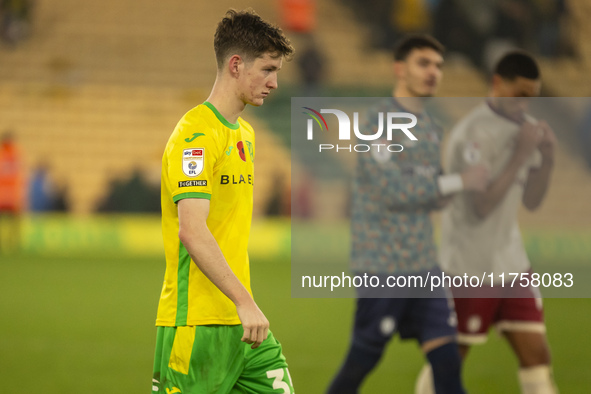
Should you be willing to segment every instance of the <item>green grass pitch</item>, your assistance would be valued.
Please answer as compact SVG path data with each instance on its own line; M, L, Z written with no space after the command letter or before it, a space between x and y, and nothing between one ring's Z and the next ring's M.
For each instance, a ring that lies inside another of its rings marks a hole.
M0 256L0 317L0 377L4 392L39 393L49 394L58 393L149 393L151 385L151 374L155 336L154 319L163 276L164 264L162 259L133 257L45 258L34 256ZM270 321L273 332L283 344L296 390L300 394L323 393L342 360L348 344L354 304L352 299L291 299L289 261L253 261L252 265L253 289L256 299ZM549 299L545 301L548 332L553 354L555 377L562 393L583 393L591 389L591 348L586 331L591 325L591 299ZM469 391L476 393L518 393L516 373L517 364L507 345L493 333L487 344L473 349L464 372L464 380ZM381 363L363 386L362 393L379 393L388 392L411 393L415 378L424 360L414 342L401 342L396 339L390 345Z

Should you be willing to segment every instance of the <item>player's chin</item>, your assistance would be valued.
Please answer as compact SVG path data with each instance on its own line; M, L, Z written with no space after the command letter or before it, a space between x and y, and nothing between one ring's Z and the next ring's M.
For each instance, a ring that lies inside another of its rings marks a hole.
M429 98L434 97L436 92L434 91L427 91L420 94L419 97L425 98Z
M258 98L256 98L252 100L251 100L250 104L257 107L263 105L264 103L264 98L262 97Z
M435 96L438 86L436 85L427 84L422 90L421 95L423 97L431 97Z
M421 96L426 98L435 96L437 89L436 87L432 87L424 89L421 95Z

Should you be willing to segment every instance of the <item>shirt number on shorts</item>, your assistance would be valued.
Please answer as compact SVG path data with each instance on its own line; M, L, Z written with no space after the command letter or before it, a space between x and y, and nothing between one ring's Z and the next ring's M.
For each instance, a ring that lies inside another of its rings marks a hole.
M266 374L269 379L274 379L272 386L274 390L278 389L282 389L284 394L291 394L291 390L288 384L283 381L286 370L289 380L293 387L293 385L289 371L285 368L279 368L271 371L267 371Z

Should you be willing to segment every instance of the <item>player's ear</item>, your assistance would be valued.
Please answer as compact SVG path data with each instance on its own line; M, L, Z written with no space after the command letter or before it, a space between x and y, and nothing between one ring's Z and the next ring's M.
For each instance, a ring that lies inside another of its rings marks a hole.
M500 75L496 74L493 74L492 79L492 89L494 92L498 92L501 88L503 83L503 79Z
M238 55L235 55L231 56L228 62L228 70L231 76L235 78L239 76L241 69L241 67L244 63L243 59Z

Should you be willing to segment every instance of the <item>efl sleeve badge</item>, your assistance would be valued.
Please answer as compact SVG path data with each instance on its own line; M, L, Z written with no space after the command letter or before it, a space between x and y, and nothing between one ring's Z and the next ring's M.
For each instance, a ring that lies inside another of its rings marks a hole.
M204 148L192 148L183 150L182 167L184 174L190 177L195 177L199 175L203 172L204 166Z

